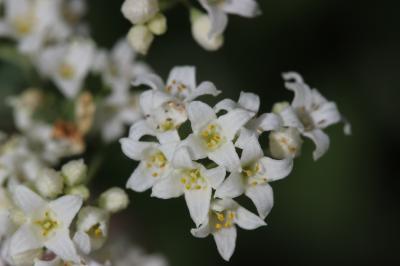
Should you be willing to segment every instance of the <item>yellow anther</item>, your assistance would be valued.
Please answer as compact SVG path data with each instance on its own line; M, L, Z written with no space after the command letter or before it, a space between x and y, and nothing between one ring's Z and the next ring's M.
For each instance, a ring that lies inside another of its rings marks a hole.
M227 221L224 225L225 228L228 228L232 226L232 223L229 221Z
M195 189L198 190L200 190L202 187L200 185L196 185Z
M225 220L225 215L221 213L216 213L217 219L222 222Z
M146 167L149 168L153 167L152 166L152 164L148 162L147 164L146 162Z
M53 231L57 226L58 228L58 222L52 218L51 219L50 214L49 212L45 212L45 218L42 220L36 221L35 224L40 227L42 231L42 235L45 237L47 237L51 231Z
M104 236L102 235L104 235L99 223L97 223L88 230L87 233L89 235L92 237L99 238Z
M15 18L12 24L18 34L22 35L26 35L32 32L33 27L35 18L31 15L26 15L24 16L19 16Z
M180 180L182 184L186 184L187 180L186 178L181 178L181 180Z
M153 172L152 175L154 177L158 177L160 175L156 172Z
M64 63L59 66L58 72L61 77L65 79L72 79L75 73L75 72L74 68L70 65L66 63Z
M215 223L215 229L219 230L222 229L222 224L217 223L216 225Z
M235 218L235 213L234 212L230 212L229 215L229 219L232 220Z
M188 190L192 189L191 188L191 184L190 186L189 184L184 187Z

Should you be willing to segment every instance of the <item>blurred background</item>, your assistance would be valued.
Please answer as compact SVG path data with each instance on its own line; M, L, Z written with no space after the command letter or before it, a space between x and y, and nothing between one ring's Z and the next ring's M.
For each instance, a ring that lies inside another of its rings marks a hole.
M176 8L167 13L169 29L165 36L157 38L146 60L161 76L166 77L173 66L186 64L198 66L198 81L211 80L228 96L236 100L241 90L258 93L262 98L262 112L269 112L274 102L293 99L291 93L284 89L281 75L284 71L295 70L301 73L310 85L317 88L329 99L336 101L341 111L352 123L353 133L351 137L344 136L341 125L328 129L331 139L331 149L320 161L314 162L311 156L313 145L307 141L302 157L296 160L294 171L289 178L273 184L275 195L275 207L267 219L268 226L254 231L239 230L236 252L228 265L400 265L400 210L400 182L397 165L399 157L400 115L400 22L398 16L400 2L385 0L378 1L314 0L259 0L264 15L250 20L231 15L224 46L220 51L211 53L202 50L191 37L188 15L184 7ZM186 266L227 265L219 256L212 238L198 239L192 237L188 230L193 226L183 199L161 200L150 198L150 192L140 194L130 193L132 206L113 220L115 230L122 230L147 250L165 254L172 266ZM130 25L119 12L123 0L105 1L91 0L88 15L95 40L102 46L109 47L127 32ZM116 184L123 186L135 165L121 153L119 144L102 148L107 155L94 183L100 190ZM17 66L0 62L0 99L29 85ZM10 111L2 102L0 106L0 129L12 130Z

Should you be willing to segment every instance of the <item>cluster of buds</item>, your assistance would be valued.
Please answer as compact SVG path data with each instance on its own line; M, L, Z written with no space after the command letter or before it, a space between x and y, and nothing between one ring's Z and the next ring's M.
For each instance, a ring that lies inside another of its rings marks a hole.
M294 158L300 154L302 143L301 135L315 141L316 147L313 158L318 159L326 152L329 146L329 137L321 130L343 120L334 103L326 100L317 90L309 88L297 73L284 73L286 87L296 93L293 102L276 104L273 112L259 115L260 99L255 93L242 92L238 102L228 99L222 100L213 107L195 99L204 95L216 96L220 93L212 83L207 81L197 85L194 67L185 66L172 68L166 84L155 74L139 76L134 82L135 85L147 85L152 88L140 94L140 106L143 117L132 125L128 137L120 139L122 150L127 157L140 163L127 182L127 187L139 193L152 188L151 196L163 199L174 198L184 196L191 217L196 226L191 233L196 237L204 237L212 233L222 257L228 261L234 252L236 237L236 226L249 230L265 225L264 221L273 206L273 192L269 183L287 177L292 170ZM243 208L234 200L243 194L252 200L257 211L257 215ZM269 145L263 149L259 141L265 132L269 133ZM147 141L149 136L154 141Z

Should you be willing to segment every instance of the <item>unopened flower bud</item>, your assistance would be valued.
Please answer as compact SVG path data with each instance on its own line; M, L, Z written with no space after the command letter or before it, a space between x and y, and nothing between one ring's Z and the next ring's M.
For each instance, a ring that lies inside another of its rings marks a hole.
M84 201L88 200L90 196L90 192L88 188L84 185L80 185L73 187L69 187L66 191L67 194L72 195L80 196Z
M148 21L156 15L159 11L159 9L158 0L125 0L125 1L122 6L121 10L125 18L127 19L134 24L144 23Z
M278 102L280 103L275 103L272 109L272 112L276 114L279 114L288 107L291 105L287 102Z
M141 25L135 25L137 26L133 26L129 32L127 37L130 44L134 49L136 51L141 54L146 55L154 39L154 37L153 33L149 30L147 26Z
M163 14L159 13L151 19L148 23L148 27L151 32L156 35L160 35L164 34L167 30L167 20L165 16Z
M301 153L301 147L303 142L301 138L298 130L294 128L288 128L280 131L274 131L270 133L269 137L270 151L272 156L277 159L292 158L296 157Z
M38 192L43 196L49 198L54 198L59 195L63 192L64 182L63 184L63 179L60 173L54 170L50 169L43 169L43 170L39 172L39 175L35 181L35 186Z
M104 209L112 213L115 213L124 209L128 206L129 202L129 200L128 196L124 190L120 188L114 187L102 193L99 199L99 206Z
M224 39L223 35L214 36L210 36L209 33L211 29L211 21L208 15L204 14L194 8L191 12L192 32L193 37L200 46L209 51L213 51L217 50L222 47L223 43L224 43Z
M87 172L87 167L84 162L82 158L81 160L77 160L71 161L64 165L61 170L62 175L64 178L65 183L69 186L74 186L83 183L86 178Z

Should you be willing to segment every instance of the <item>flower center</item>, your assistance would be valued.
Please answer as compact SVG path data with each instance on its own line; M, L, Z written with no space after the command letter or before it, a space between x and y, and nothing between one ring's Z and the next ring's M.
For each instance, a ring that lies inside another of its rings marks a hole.
M151 118L155 122L157 129L163 132L169 131L177 129L181 125L187 120L187 112L185 106L181 102L177 101L168 101L161 106L154 114Z
M206 180L201 174L201 170L199 169L191 169L183 172L183 174L181 180L180 180L182 185L184 185L185 189L188 190L198 190L205 189L209 186Z
M89 236L90 236L94 238L100 238L104 236L103 230L100 227L102 226L98 223L94 225L86 232Z
M218 125L214 124L209 124L205 129L200 132L200 135L205 144L208 149L213 150L217 149L218 148L222 145L225 140L221 133L221 129Z
M147 161L146 166L146 167L152 171L152 176L155 177L155 178L160 176L165 170L168 164L168 161L164 154L160 151L150 156Z
M212 213L213 217L214 225L215 230L220 230L224 228L229 228L233 226L234 224L234 220L236 215L234 211L230 210L226 210L228 211L218 212L214 212Z
M41 232L42 236L46 237L56 229L59 225L58 221L56 220L55 219L53 215L48 211L46 211L42 220L39 220L34 223L39 227L39 228Z
M188 86L181 82L175 80L171 80L173 81L165 87L165 91L169 94L183 98L188 95Z
M14 28L18 34L23 36L28 34L32 32L35 20L34 16L32 15L28 15L24 16L20 15L22 16L18 16L13 20L12 24Z
M305 108L306 107L302 107L297 109L297 113L300 120L304 126L304 127L306 131L310 131L314 129L315 127L314 123L309 113Z
M64 63L59 66L58 71L59 75L64 79L71 79L73 78L75 74L75 70L71 65L67 63Z
M243 167L242 175L248 185L255 186L265 184L268 182L267 177L263 176L263 173L262 168L259 162L257 162L245 167Z

